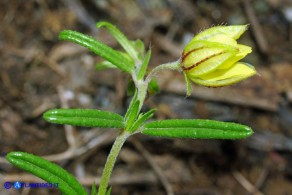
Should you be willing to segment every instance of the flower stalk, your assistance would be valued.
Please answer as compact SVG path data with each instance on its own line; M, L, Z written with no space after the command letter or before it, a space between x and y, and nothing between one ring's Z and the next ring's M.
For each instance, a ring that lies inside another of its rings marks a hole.
M180 62L180 60L178 60L173 62L162 64L158 66L153 69L152 70L149 74L145 80L147 84L148 83L149 83L152 78L156 76L155 75L160 71L169 69L167 70L174 70L181 71Z

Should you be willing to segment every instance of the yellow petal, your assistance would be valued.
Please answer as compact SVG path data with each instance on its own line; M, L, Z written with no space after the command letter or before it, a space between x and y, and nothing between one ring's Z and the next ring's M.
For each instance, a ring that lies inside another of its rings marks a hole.
M205 61L205 60L210 58L213 56L218 55L222 53L227 53L227 51L222 48L213 48L215 47L210 48L206 47L208 48L202 48L195 50L197 51L190 52L184 55L182 58L184 68L187 68L193 65L195 65L196 66L200 64L200 62Z
M218 65L218 69L226 69L234 65L234 63L235 63L242 59L248 54L252 52L252 51L251 47L243 45L237 44L237 48L238 50L235 56L229 59L225 62L219 66Z
M189 77L197 77L206 74L215 70L222 64L226 61L234 57L235 53L233 52L218 52L220 53L215 53L212 55L205 55L208 57L203 58L201 61L197 62L194 64L190 64L189 66L185 66L184 68L186 72ZM191 58L190 61L192 60Z
M225 34L219 34L212 36L207 39L206 40L210 42L222 43L223 44L227 45L236 46L237 44L236 40L235 40L231 37Z
M237 47L220 43L205 41L193 41L185 47L181 60L182 62L182 68L186 71L193 76L197 76L208 73L208 72L212 71L219 66L224 63L232 57L234 57L238 51Z
M219 26L213 27L203 31L194 37L193 40L204 40L209 39L209 38L218 34L224 34L236 40L247 30L248 25L234 25L230 26Z
M212 87L216 87L230 85L238 82L252 76L256 74L256 71L253 66L249 65L245 63L239 62L240 63L236 63L232 68L226 69L216 70L208 74L198 77L189 77L192 81L200 85L202 85Z
M220 48L227 51L228 50L235 51L238 49L234 46L230 46L225 44L213 42L207 41L190 41L185 47L183 52L183 56L188 53L194 51L196 51L200 49L207 48Z

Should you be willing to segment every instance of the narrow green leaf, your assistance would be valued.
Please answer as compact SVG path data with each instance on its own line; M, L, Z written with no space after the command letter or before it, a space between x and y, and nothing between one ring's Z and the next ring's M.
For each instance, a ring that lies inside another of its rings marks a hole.
M91 190L91 195L97 195L97 189L95 181L92 185Z
M124 49L132 58L132 59L136 60L138 59L138 55L135 49L132 45L130 41L127 38L117 27L108 22L102 21L103 22L99 22L96 24L96 28L105 27L109 32L120 44Z
M151 48L147 53L141 66L139 70L137 78L139 79L137 80L140 80L144 78L146 71L147 68L151 57Z
M137 94L138 94L136 89L135 88L135 92L133 97L130 103L126 113L124 117L124 121L125 119L126 123L129 117L129 115L131 111L131 109L136 101L137 101Z
M42 158L28 153L22 152L10 152L5 158L12 164L17 167L33 174L50 183L58 183L58 188L63 194L72 195L86 195L87 193L80 183L76 179L76 178L66 171L57 165L46 160Z
M156 79L154 78L152 78L149 83L148 87L148 91L149 95L153 95L154 94L159 93L159 86Z
M134 81L131 79L129 79L127 85L127 96L134 96L136 91L136 87Z
M136 39L138 40L130 41L132 45L138 54L138 57L140 61L142 61L144 57L145 47L143 41L140 40L140 39Z
M123 116L111 112L92 109L53 109L48 111L43 114L43 117L46 121L58 124L63 124L79 126L90 127L95 127L116 128L123 128L124 126Z
M103 61L99 63L95 64L97 65L95 66L97 71L98 71L110 68L117 68L117 66L116 66L110 62L106 60L104 61ZM129 55L127 53L118 51L117 52L126 58L130 61L131 61L131 59Z
M107 191L106 194L106 195L110 195L112 190L112 186L110 186Z
M113 49L101 42L96 40L92 37L75 31L67 30L63 30L59 35L59 39L62 40L67 40L78 44L87 48L96 54L102 57L124 71L130 73L134 70L134 62L126 58L117 51Z
M140 116L135 122L129 130L131 132L135 131L136 130L147 120L153 117L153 116L156 111L156 109L152 109L147 112L143 114L140 114Z
M181 138L217 139L238 139L245 138L253 134L253 130L249 127L244 125L228 122L224 122L209 120L204 120L198 119L194 120L188 119L176 119L172 120L162 120L158 121L150 122L144 125L144 129L142 131L143 134L162 137Z
M140 102L137 100L133 105L133 106L129 108L129 113L128 117L126 121L126 125L125 129L128 130L129 130L135 121L137 117L139 110Z
M98 71L107 69L118 68L110 62L108 61L103 61L101 62L100 62L95 65L95 69Z
M184 72L186 71L183 71L184 79L185 77L186 89L186 95L187 97L191 95L191 89L192 91L191 83L186 73Z

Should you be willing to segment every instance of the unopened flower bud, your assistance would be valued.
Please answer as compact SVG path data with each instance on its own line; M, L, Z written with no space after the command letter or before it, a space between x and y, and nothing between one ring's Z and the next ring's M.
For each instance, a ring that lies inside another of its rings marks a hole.
M194 37L186 46L183 51L181 59L181 65L183 70L188 78L196 84L212 87L227 86L240 81L257 73L254 67L246 63L238 62L253 50L248 46L238 44L236 40L246 31L248 25L235 25L233 26L216 26L203 31Z

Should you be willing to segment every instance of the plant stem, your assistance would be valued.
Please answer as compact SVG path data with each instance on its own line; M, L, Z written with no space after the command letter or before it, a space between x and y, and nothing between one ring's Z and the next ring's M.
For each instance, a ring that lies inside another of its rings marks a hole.
M131 134L128 132L124 131L120 134L119 134L114 143L107 159L103 172L100 184L98 191L98 195L105 195L107 191L108 184L112 171L118 155L122 147L122 146L126 140ZM158 72L165 69L176 70L180 71L181 70L180 65L180 60L173 62L160 65L153 69L146 78L145 81L141 80L137 82L136 75L132 75L133 79L135 82L136 87L138 90L137 98L140 102L140 104L139 113L144 101L147 94L148 85L151 80L155 75Z
M153 69L152 70L146 78L145 81L147 83L151 82L150 81L157 73L158 72L162 70L168 69L169 70L175 70L179 71L181 70L180 63L180 58L179 60L172 62L164 64L162 64L158 66Z
M180 60L178 60L176 61L164 64L162 64L158 66L151 70L151 71L146 78L145 81L136 82L135 84L138 90L138 98L137 98L140 102L140 110L144 102L145 98L147 94L148 85L151 80L159 71L167 69L170 70L175 70L180 71L181 69L180 64Z
M140 102L140 105L139 110L141 109L143 105L147 94L148 85L149 84L145 82L141 82L137 87L138 92L137 97L137 98Z
M107 190L109 180L115 163L118 155L124 143L129 136L130 134L127 132L123 131L116 139L114 143L108 156L102 176L100 184L98 191L98 195L105 195Z

